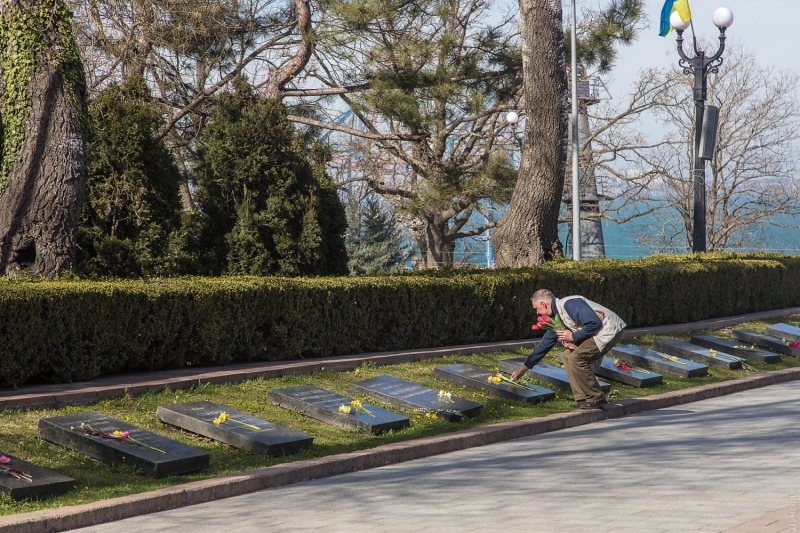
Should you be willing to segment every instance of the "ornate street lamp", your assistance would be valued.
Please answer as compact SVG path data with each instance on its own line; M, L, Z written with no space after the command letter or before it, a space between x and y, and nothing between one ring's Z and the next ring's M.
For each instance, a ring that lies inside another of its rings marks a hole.
M687 56L683 49L683 33L692 23L691 19L684 22L676 10L670 17L670 23L677 32L677 49L681 58L679 64L683 69L684 74L694 74L695 126L693 178L694 182L693 231L693 252L706 252L706 202L705 179L705 160L701 153L701 144L705 112L705 102L707 94L707 76L708 72L717 73L722 61L722 54L725 48L726 30L732 25L734 18L732 12L728 9L723 7L716 10L712 18L713 22L720 30L719 40L720 44L719 49L712 56L707 56L704 51L697 48L697 39L694 37L694 57Z

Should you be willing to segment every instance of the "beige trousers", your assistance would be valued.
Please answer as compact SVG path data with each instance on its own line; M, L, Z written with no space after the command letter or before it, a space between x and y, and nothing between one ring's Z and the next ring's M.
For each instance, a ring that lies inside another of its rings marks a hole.
M573 394L576 401L596 402L605 399L595 373L599 368L604 355L620 342L623 332L619 331L602 351L598 348L593 338L588 338L574 349L566 349L561 353L561 358L566 371Z

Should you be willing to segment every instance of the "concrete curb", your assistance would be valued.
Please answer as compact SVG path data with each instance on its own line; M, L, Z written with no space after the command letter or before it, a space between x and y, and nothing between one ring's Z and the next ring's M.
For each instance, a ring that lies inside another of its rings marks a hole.
M236 364L212 368L188 368L171 371L161 371L110 376L87 382L68 384L22 386L17 391L0 391L0 409L59 408L68 405L88 405L100 400L150 392L156 393L166 389L176 390L191 387L198 384L213 384L236 383L261 377L268 378L291 374L308 374L325 369L337 371L351 371L364 362L370 362L380 366L431 359L451 355L471 355L524 348L529 349L538 344L538 339L517 340L444 347L427 349L369 353L294 361L285 361ZM641 335L656 335L725 327L748 321L800 313L800 307L789 308L706 320L692 323L636 328L625 330L626 339Z
M65 508L45 510L0 518L0 533L54 533L249 493L261 490L373 468L495 443L512 439L540 434L688 403L800 379L800 368L793 368L642 398L614 402L602 410L561 413L540 418L504 423L386 445L367 450L274 466L245 473L194 482L150 492Z

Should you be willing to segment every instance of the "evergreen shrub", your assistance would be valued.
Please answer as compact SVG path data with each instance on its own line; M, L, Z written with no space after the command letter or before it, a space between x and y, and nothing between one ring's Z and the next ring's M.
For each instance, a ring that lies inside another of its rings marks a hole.
M538 288L547 287L560 297L579 293L616 311L631 327L683 322L800 305L800 258L775 255L706 254L689 256L658 255L639 260L590 260L578 264L557 260L537 269L414 272L392 276L292 278L265 277L190 278L112 282L64 281L0 281L0 385L6 387L29 382L61 382L86 380L111 373L222 365L237 361L272 361L377 351L409 349L526 338L535 317L528 298Z

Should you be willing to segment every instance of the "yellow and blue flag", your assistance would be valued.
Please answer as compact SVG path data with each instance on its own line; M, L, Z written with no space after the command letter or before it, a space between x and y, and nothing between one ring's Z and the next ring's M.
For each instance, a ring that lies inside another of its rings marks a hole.
M660 36L665 37L673 30L669 20L672 13L673 12L677 11L683 22L688 22L691 18L691 14L688 2L688 0L665 0L665 2L661 12L660 25Z

